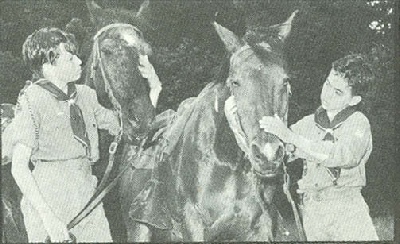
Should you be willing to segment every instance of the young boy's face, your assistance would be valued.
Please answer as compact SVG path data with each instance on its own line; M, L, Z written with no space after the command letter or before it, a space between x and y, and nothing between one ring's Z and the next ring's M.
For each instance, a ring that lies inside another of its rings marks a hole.
M65 49L65 44L60 42L59 47L59 55L51 65L49 64L47 69L51 76L59 81L67 83L78 80L81 76L82 68L81 66L82 62L78 57Z
M351 86L349 86L347 81L341 74L337 72L332 69L324 84L322 88L321 97L321 103L323 108L330 112L339 112L345 108L350 105L355 105L359 103L362 97L352 95L352 90Z

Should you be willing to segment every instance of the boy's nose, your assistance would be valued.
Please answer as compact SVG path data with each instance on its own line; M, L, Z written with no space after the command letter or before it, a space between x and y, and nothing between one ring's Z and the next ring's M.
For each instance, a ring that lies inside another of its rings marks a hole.
M75 55L75 60L77 64L82 65L83 62L82 61L79 57Z

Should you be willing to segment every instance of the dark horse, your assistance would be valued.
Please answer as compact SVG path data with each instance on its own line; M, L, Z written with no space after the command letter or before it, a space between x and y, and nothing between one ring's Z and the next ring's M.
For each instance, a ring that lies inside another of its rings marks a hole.
M143 38L142 33L134 26L127 24L111 24L100 29L97 33L94 38L93 48L87 63L86 84L96 89L99 101L104 106L119 111L122 122L122 139L119 143L115 161L118 162L122 161L121 152L126 151L137 151L142 141L146 138L155 115L154 101L151 101L150 95L150 88L147 80L142 77L138 69L139 63L139 55L151 55L151 48ZM124 235L124 227L120 217L117 216L120 212L116 191L111 191L105 200L104 205L114 239L120 240ZM106 133L100 132L100 140L101 160L95 168L94 173L99 179L104 172L108 156L107 152L110 138ZM118 167L114 167L113 174L115 173Z
M132 143L136 143L146 137L148 132L149 127L154 118L155 113L155 109L149 96L150 88L147 80L142 77L138 68L139 64L139 55L151 55L152 51L151 48L143 38L142 33L134 26L127 24L111 24L100 29L94 37L93 49L87 63L86 83L96 89L99 100L104 106L115 109L120 111L123 127L123 136Z
M282 53L282 45L290 30L290 26L293 15L280 27L279 36L268 43L258 41L250 34L241 40L231 31L215 23L215 28L230 54L229 76L227 80L209 84L198 97L189 99L182 103L163 134L163 138L151 148L147 149L139 160L126 161L141 169L129 169L121 182L122 209L128 231L128 241L213 241L224 240L247 241L269 241L274 239L274 225L270 208L273 193L276 186L275 180L283 160L284 152L283 144L274 135L260 131L259 120L265 115L276 115L286 121L288 106L288 98L290 91ZM143 161L147 161L152 171L143 169Z

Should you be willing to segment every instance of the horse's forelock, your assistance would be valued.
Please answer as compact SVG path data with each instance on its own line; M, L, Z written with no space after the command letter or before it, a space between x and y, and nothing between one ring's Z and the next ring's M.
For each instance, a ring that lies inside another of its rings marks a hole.
M134 97L144 94L144 91L148 85L142 77L138 69L139 61L139 51L133 46L129 44L126 38L130 31L137 31L133 26L126 24L113 24L100 29L99 32L93 37L94 43L90 59L92 68L91 73L95 87L99 95L99 97L108 108L109 106L109 94L106 93L106 82L110 83L110 87L114 96L119 100L122 106L130 101ZM118 82L112 81L116 76L118 81L126 80L130 82ZM114 65L107 65L107 63L116 64ZM111 40L111 42L104 42L107 40ZM105 50L108 50L106 55ZM120 61L120 64L115 63ZM103 69L104 73L100 70Z
M262 43L250 43L248 44L254 52L257 57L266 64L272 63L284 66L283 55L282 51L280 47L276 47L276 45L271 45L268 43L264 42Z

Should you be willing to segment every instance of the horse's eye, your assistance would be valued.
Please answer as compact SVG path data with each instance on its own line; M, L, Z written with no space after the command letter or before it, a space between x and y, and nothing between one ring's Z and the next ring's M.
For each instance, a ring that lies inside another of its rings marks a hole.
M284 91L285 89L287 93L290 97L292 95L291 91L290 78L287 77L283 79L283 83Z
M283 85L285 86L290 85L290 79L291 78L287 77L283 79Z
M132 116L134 121L137 122L139 122L139 120L137 116L135 115Z
M129 115L129 120L136 122L139 122L139 120L136 114L135 115L136 111L130 108L128 111Z
M240 84L237 80L233 80L232 83L232 85L236 86L240 86Z

